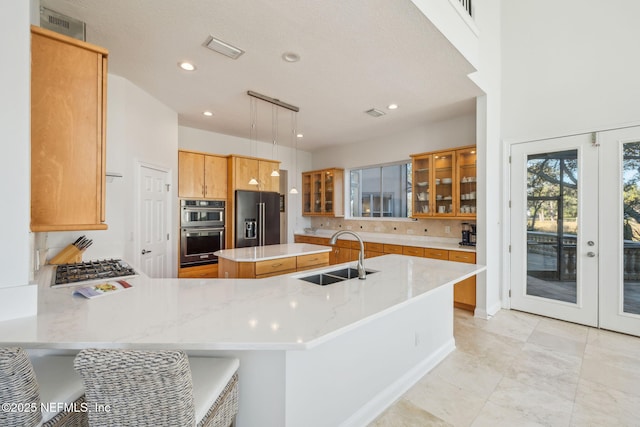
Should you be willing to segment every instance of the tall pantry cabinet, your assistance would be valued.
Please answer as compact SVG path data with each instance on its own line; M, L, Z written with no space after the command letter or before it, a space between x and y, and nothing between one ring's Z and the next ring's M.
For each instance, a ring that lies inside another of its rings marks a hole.
M107 50L39 27L31 27L32 44L31 49L31 230L35 232L43 231L88 230L106 229L105 218L105 202L106 112Z

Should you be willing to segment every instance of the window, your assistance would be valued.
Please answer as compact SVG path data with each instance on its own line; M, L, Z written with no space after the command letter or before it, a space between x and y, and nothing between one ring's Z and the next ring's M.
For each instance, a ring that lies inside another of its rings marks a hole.
M408 207L411 200L411 185L409 181L411 174L411 162L395 164L350 170L350 211L351 217L376 217L407 218L410 214Z

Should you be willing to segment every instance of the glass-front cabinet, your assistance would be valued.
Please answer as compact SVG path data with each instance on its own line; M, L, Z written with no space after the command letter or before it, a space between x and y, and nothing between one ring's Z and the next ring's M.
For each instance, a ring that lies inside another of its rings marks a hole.
M475 146L461 148L455 150L416 154L412 156L412 217L475 217L476 213L476 152Z
M343 183L344 170L332 168L323 170L304 172L302 174L302 210L303 216L343 216Z
M475 217L477 206L476 202L477 198L477 175L476 170L477 156L475 147L470 147L465 149L457 150L456 155L457 174L456 183L458 199L457 208L457 216L468 216Z

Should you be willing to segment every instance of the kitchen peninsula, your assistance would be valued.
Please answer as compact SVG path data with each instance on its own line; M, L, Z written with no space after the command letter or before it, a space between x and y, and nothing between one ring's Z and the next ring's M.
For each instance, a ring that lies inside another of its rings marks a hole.
M453 284L484 270L483 266L400 255L386 255L365 260L366 269L376 271L364 280L352 279L326 286L318 286L298 279L307 275L352 264L339 265L262 279L152 279L142 275L129 280L133 288L89 300L72 296L73 287L51 289L48 285L50 277L41 276L38 316L0 322L0 342L4 345L19 345L28 349L42 349L72 353L83 348L183 349L190 355L232 356L240 359L239 381L240 407L237 426L290 426L365 425L455 348L453 333Z

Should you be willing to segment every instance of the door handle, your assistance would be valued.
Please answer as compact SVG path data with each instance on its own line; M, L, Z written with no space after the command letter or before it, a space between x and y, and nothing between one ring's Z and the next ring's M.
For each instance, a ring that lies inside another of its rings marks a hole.
M148 251L144 249L141 251L142 256L143 255L144 255L148 253L149 253L153 252L149 250L150 251Z
M588 241L587 244L589 246L593 246L596 244L592 241Z
M596 256L597 255L593 252L589 252L588 251L587 256L592 258Z

